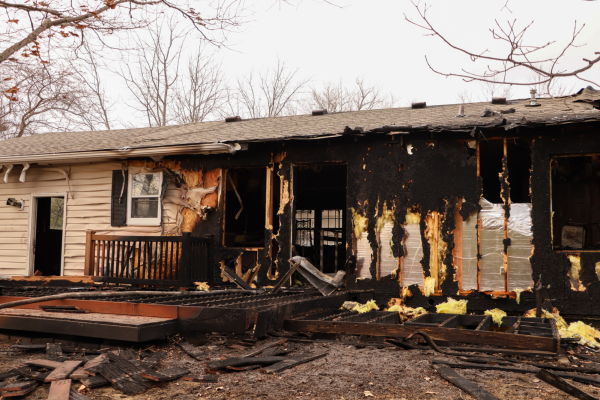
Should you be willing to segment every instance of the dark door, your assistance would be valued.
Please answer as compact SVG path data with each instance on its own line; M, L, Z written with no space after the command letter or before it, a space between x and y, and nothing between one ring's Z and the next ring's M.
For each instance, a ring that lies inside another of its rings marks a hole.
M34 251L34 272L47 276L61 274L61 264L63 232L64 197L41 197L37 199L37 211Z

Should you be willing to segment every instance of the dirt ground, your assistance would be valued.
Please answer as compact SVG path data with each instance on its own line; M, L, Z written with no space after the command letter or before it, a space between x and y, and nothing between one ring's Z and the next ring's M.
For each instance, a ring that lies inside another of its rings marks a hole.
M429 399L473 399L469 395L443 379L432 369L431 362L432 358L453 358L430 350L404 350L394 347L379 348L374 347L358 348L353 345L358 339L346 336L343 341L332 343L288 343L282 347L293 351L290 355L328 351L324 357L276 374L267 374L257 370L238 372L219 372L219 383L195 383L179 379L136 396L130 397L111 387L94 389L84 394L93 399L155 399L159 400L234 399L297 399L301 400L320 399ZM460 374L481 386L500 399L567 399L572 397L537 379L534 374L519 374L499 371L455 370ZM174 344L165 341L133 348L137 350L148 351L163 350L169 354L161 363L159 369L177 366L191 370L193 374L204 375L206 367L199 361L189 356ZM12 342L3 340L0 344L0 373L23 365L26 360L46 357L43 352L22 352L11 349ZM207 361L220 359L224 355L237 356L249 350L227 347L223 338L213 338L206 344L198 348L204 352ZM49 385L42 385L26 399L47 399ZM600 396L600 389L589 385L570 382L593 396ZM597 363L582 363L577 365L600 367ZM74 380L73 386L76 390L82 385Z

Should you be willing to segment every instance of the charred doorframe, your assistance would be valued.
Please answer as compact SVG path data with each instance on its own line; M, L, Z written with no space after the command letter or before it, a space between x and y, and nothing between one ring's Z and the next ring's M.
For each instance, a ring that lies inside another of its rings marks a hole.
M335 166L344 167L345 172L344 203L343 207L338 208L342 210L340 231L341 235L339 239L334 239L336 248L335 255L335 272L343 266L343 262L339 260L346 258L345 246L349 228L347 225L347 212L348 206L347 202L348 194L348 162L331 161L329 162L293 162L291 165L291 178L292 182L291 187L293 201L291 213L291 222L290 226L291 230L291 238L290 245L295 246L297 237L296 220L297 207L299 194L299 177L297 168L304 167L320 167ZM315 234L313 238L313 249L315 249L314 260L315 266L323 271L326 269L323 261L324 255L324 241L322 237L323 230L321 225L322 221L322 213L324 210L337 209L326 206L325 208L311 207L314 212L314 223L313 230ZM338 250L338 242L342 243L342 250ZM327 202L324 198L321 202Z
M58 193L49 193L31 194L30 201L30 208L28 226L28 238L26 262L28 276L32 276L34 272L35 253L34 255L36 236L37 212L38 198L47 197L60 197L64 198L63 221L62 239L61 258L61 276L64 276L65 251L66 242L65 244L67 225L67 214L68 192L60 192Z

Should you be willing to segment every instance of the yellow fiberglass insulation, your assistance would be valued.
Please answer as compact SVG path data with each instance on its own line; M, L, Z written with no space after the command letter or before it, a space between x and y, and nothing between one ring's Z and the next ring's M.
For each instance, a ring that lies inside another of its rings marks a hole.
M600 262L597 262L595 265L595 271L598 278L600 281Z
M551 313L543 309L542 310L542 317L545 318L554 319L559 330L566 330L568 327L568 325L564 319L560 316L559 311L554 307ZM536 309L531 309L524 313L523 317L528 318L536 318Z
M368 225L368 218L358 213L352 207L353 223L353 232L354 236L357 240L361 238L363 233L367 231Z
M384 202L382 215L378 217L377 216L376 225L376 229L379 233L380 232L382 231L386 223L392 224L393 226L394 222L394 214L392 209L388 209L387 206L386 202Z
M447 301L436 306L437 313L448 314L466 314L467 310L467 300L463 299L458 301L453 299L449 297Z
M196 285L196 290L201 291L209 291L210 287L207 282L194 282L195 287Z
M570 324L567 330L567 332L580 339L579 344L584 345L595 348L600 348L600 343L595 339L600 339L600 332L589 325L586 324L581 321L577 321Z
M374 300L370 300L365 303L366 304L362 304L355 302L347 301L342 305L341 309L346 309L351 311L355 311L359 313L364 313L368 312L372 310L379 310L379 308L376 304Z
M418 225L420 222L420 215L417 213L412 212L411 209L408 209L405 218L405 224L408 225Z
M516 303L519 304L520 304L520 296L523 291L523 289L516 289L514 290L516 294Z
M400 321L403 322L407 320L415 318L428 312L422 307L413 308L400 304L395 304L385 311L392 312L399 312Z
M580 257L575 255L568 255L568 258L571 264L571 267L568 273L570 279L571 285L571 289L577 291L584 291L586 290L585 286L581 283L579 274L581 269L581 264Z
M492 310L485 310L484 314L492 317L493 322L500 326L502 323L503 318L507 316L506 312L497 308L496 308Z
M423 294L424 296L428 297L435 292L435 278L433 277L429 277L425 278Z

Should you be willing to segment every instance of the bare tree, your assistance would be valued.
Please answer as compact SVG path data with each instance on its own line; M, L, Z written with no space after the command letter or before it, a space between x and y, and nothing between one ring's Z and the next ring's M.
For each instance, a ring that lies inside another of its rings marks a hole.
M532 44L525 40L525 36L533 21L520 30L516 26L516 19L508 22L504 28L496 19L496 27L489 29L493 40L506 45L507 49L505 53L494 54L488 50L476 51L468 50L463 46L450 41L447 37L434 27L427 16L428 4L421 5L411 0L420 17L419 22L414 21L405 15L405 19L410 23L424 30L427 35L440 38L446 45L460 53L469 56L472 62L482 61L488 63L482 72L474 72L464 68L456 72L443 72L433 67L426 56L426 63L433 72L448 77L459 77L468 82L475 81L513 85L530 86L530 82L518 80L510 74L519 70L528 70L536 76L537 84L550 86L554 80L569 77L576 77L582 81L597 85L597 83L582 75L590 71L600 60L600 52L594 52L592 57L582 59L583 65L574 69L561 69L559 63L568 51L576 47L582 47L576 42L585 24L580 27L575 23L572 35L567 44L563 47L557 50L553 56L542 56L543 52L551 47L557 41L550 41L544 44Z
M189 57L186 74L177 82L176 89L172 105L175 121L180 124L194 123L201 122L220 113L222 105L226 99L226 93L224 73L220 64L215 62L213 55L207 54L204 49L199 48L196 53Z
M398 102L392 93L383 93L381 87L366 84L364 77L360 77L355 79L355 86L350 89L344 85L342 81L337 83L327 82L320 88L312 85L310 93L303 106L304 111L309 112L315 109L326 109L331 112L357 111L384 108L390 108L396 106Z
M298 78L298 69L291 70L286 67L285 62L278 60L276 67L272 69L266 69L257 74L253 71L238 80L235 88L228 89L226 106L222 113L232 115L238 115L248 118L259 118L292 115L297 112L300 98L303 94L303 90L308 83L309 78Z
M175 19L170 19L165 21L154 23L146 38L136 37L135 44L137 49L134 56L121 64L121 70L117 72L124 80L131 95L132 102L131 106L145 117L148 127L165 126L176 120L171 110L171 105L175 98L175 88L180 77L180 66L181 52L186 34L178 30Z
M0 26L0 63L21 57L38 60L45 64L55 49L73 48L85 40L84 31L91 31L102 37L121 31L127 31L146 26L167 10L171 10L178 14L205 39L219 44L223 42L223 33L239 25L244 6L243 0L223 0L205 1L200 4L201 10L197 10L198 3L191 3L186 0L58 0L49 1L35 0L31 3L19 0L0 0L0 7L5 15Z
M77 129L85 126L81 119L81 115L89 110L91 106L88 92L81 79L67 67L35 65L16 63L7 63L2 65L1 73L9 78L3 79L1 87L6 96L0 97L0 119L2 127L0 134L1 139L26 136L38 133Z
M89 111L81 115L82 122L86 125L89 130L96 130L99 128L109 130L113 129L113 123L110 115L115 103L108 95L102 78L101 67L94 53L90 48L86 41L83 45L85 52L85 56L80 58L78 63L83 68L75 68L74 71L82 80L90 94L90 101L93 106Z

